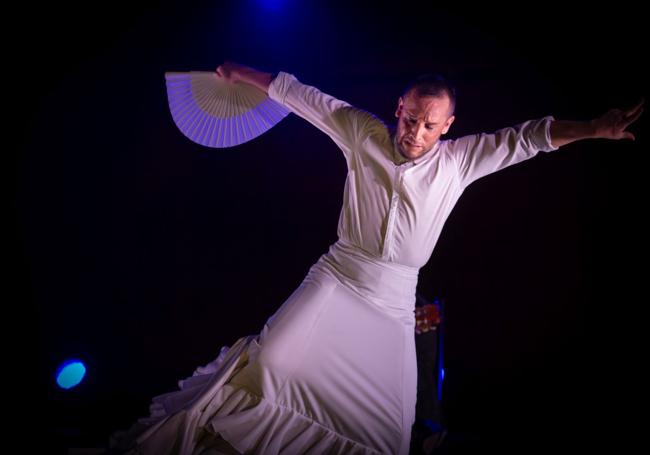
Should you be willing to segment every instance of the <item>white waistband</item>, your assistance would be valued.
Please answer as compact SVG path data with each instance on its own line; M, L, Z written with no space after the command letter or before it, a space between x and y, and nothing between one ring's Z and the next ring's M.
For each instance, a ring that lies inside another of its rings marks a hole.
M324 272L334 276L343 284L362 297L392 316L397 318L410 325L414 325L414 313L419 269L391 262L387 262L372 256L352 244L339 240L330 247L328 253L322 255L318 262L310 269L310 274Z

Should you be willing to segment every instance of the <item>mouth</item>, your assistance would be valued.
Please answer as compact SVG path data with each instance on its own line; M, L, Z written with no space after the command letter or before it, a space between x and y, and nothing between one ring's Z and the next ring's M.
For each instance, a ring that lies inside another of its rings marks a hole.
M421 148L423 146L411 141L411 140L407 138L403 140L408 146L413 147Z

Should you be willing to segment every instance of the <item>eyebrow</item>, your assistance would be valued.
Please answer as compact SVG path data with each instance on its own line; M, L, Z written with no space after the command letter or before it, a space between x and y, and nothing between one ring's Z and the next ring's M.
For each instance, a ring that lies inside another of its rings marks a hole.
M406 111L408 116L411 117L417 117L416 115L408 111ZM431 125L436 125L439 123L437 122L425 122L426 124Z
M439 123L437 122L424 122L425 125L436 125ZM407 113L408 116L411 117L415 117L415 115L412 115Z

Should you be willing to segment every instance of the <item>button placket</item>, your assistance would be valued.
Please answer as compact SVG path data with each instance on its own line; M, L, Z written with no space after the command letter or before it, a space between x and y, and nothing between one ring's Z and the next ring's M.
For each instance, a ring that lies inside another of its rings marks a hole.
M382 254L382 259L390 259L391 254L393 249L394 239L393 233L396 220L396 214L399 201L399 189L402 183L405 166L397 166L392 190L393 190L390 203L388 220L387 222L387 226Z

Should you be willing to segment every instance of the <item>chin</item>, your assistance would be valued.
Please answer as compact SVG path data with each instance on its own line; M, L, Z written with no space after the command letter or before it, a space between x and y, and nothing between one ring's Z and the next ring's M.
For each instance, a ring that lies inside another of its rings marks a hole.
M410 159L414 159L418 158L424 154L424 150L421 148L415 148L417 149L407 150L405 153L406 157Z
M411 150L407 149L403 146L400 144L398 147L399 150L401 154L404 158L411 159L415 158L416 156L413 155L417 154L417 153Z

